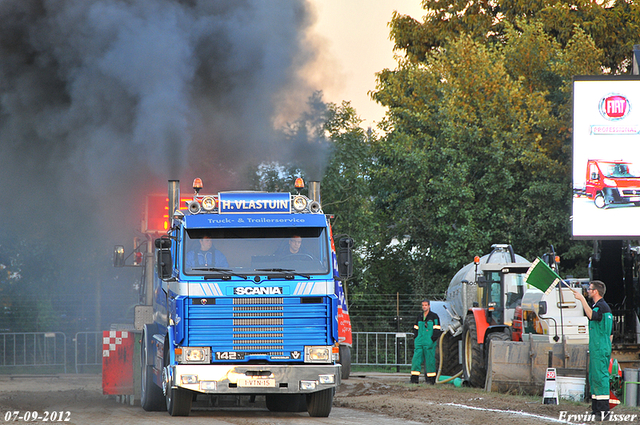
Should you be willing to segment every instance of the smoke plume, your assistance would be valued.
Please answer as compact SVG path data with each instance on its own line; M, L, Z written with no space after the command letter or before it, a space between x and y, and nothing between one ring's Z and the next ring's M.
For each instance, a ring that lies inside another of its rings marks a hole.
M316 87L308 87L302 71L316 60L316 48L309 34L314 12L306 0L28 0L0 0L0 141L0 175L3 199L0 211L4 226L11 225L10 236L30 240L55 239L61 251L61 267L78 261L91 249L103 250L108 262L111 239L132 238L129 230L139 224L138 208L147 192L166 193L166 180L179 178L186 187L196 175L205 179L205 192L243 188L244 164L273 160L292 160L280 156L297 150L285 145L276 124L294 121Z

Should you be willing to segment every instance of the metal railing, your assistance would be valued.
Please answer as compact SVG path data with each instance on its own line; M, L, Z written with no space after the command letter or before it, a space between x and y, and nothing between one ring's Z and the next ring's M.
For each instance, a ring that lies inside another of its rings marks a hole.
M28 369L42 367L59 367L64 369L65 374L67 370L66 362L67 356L66 335L61 332L26 332L24 333L0 333L0 367L4 367L17 370L26 368Z
M73 359L69 358L67 362L67 338L63 332L28 332L26 333L0 333L0 367L6 367L13 371L33 370L37 367L58 368L67 374L67 363L75 367L75 373L93 372L102 365L102 332L77 332L72 341ZM351 355L353 365L370 366L410 366L414 345L413 333L381 332L353 332Z
M379 332L353 332L352 337L351 357L353 365L372 366L410 366L413 353L414 341L413 333Z
M103 342L102 340L103 332L77 332L74 338L75 368L76 373L84 372L86 368L101 366L102 364L102 346Z

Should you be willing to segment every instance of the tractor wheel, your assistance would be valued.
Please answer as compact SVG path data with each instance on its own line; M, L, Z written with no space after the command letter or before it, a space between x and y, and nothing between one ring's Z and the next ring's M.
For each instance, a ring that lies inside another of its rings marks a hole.
M486 343L486 354L488 357L490 345L492 341L511 341L511 338L509 334L505 332L493 332L486 337L487 342Z
M485 353L486 359L488 360L490 346L493 340L494 341L510 341L511 339L510 335L504 332L494 332L486 336Z
M468 315L465 319L463 326L462 340L463 342L463 371L464 379L474 387L484 387L486 376L486 368L483 350L483 346L477 342L477 328L473 315Z
M461 339L461 336L454 337L448 332L443 335L442 348L443 359L441 375L452 376L460 372L461 366L459 363L458 343ZM436 367L439 367L440 363L440 344L438 339L438 345L436 349Z

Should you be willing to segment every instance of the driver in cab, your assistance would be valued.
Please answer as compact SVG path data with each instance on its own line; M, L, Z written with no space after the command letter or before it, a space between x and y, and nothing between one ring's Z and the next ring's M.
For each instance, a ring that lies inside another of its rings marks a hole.
M300 256L312 258L311 254L302 247L303 240L301 236L293 234L289 239L288 244L284 248L275 253L276 256L280 258L291 258Z
M223 253L216 249L211 238L206 236L198 241L199 243L197 249L188 252L186 258L186 266L191 269L196 269L200 267L229 267L228 261Z
M293 235L289 240L289 254L296 254L300 253L300 249L302 245L302 238L297 235Z

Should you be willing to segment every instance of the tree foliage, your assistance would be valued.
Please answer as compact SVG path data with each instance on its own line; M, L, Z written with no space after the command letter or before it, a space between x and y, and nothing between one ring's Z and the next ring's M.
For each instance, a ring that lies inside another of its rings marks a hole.
M466 0L421 0L426 12L423 23L409 16L395 13L391 22L391 36L394 41L395 49L405 51L407 58L413 62L424 62L427 56L448 44L448 40L457 38L464 34L479 42L488 43L502 42L510 25L518 27L520 22L539 22L545 32L563 48L574 38L574 29L579 26L594 42L597 48L605 53L600 58L599 66L614 73L624 73L630 65L633 46L640 31L640 6L633 0L596 1L590 0L501 0L497 1L483 0L470 2Z
M485 253L493 243L511 243L519 253L531 258L542 254L551 244L582 267L586 266L586 246L570 242L571 183L570 166L571 140L571 76L596 73L601 69L604 54L585 30L575 25L568 40L560 40L546 29L544 22L526 15L511 22L505 19L498 28L472 13L453 13L461 2L424 2L425 7L437 4L441 12L426 16L424 25L406 25L408 19L395 15L391 34L408 54L395 71L382 70L373 98L390 109L384 126L388 134L373 145L376 164L372 174L372 184L378 189L377 206L385 215L388 226L387 240L408 236L408 247L418 254L413 282L427 290L444 290L455 271L478 253ZM470 7L486 8L486 13L497 13L503 3L475 2ZM445 9L457 16L444 19ZM488 38L487 33L492 28L500 31Z

